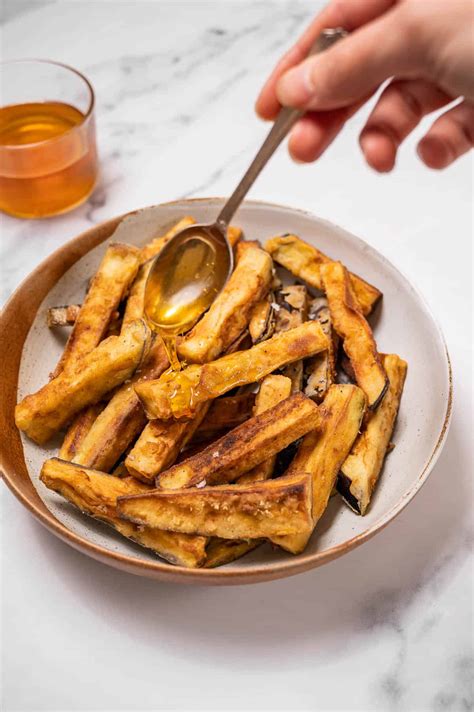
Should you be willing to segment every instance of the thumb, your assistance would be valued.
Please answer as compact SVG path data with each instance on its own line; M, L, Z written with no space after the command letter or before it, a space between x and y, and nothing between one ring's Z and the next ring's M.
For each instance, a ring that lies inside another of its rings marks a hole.
M419 74L423 63L422 43L414 39L413 28L407 26L412 23L401 5L396 7L378 19L362 27L327 50L317 55L310 57L284 74L277 84L276 91L280 104L308 110L328 110L351 105L370 94L387 79L394 75L407 78Z

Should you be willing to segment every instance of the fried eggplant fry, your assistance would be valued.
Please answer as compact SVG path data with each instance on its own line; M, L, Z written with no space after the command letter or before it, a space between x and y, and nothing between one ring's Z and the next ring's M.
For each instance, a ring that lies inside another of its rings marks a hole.
M272 538L272 542L292 553L297 554L303 551L315 526L323 514L334 486L341 465L347 456L358 434L366 407L366 398L362 390L356 386L348 385L332 385L320 409L322 423L319 432L311 431L304 438L285 476L290 476L303 472L308 473L312 479L312 525L309 531L290 536Z
M249 326L249 332L251 339L253 345L269 338L273 335L275 328L275 312L272 307L273 295L271 292L268 296L255 304L250 315Z
M280 333L296 327L304 323L308 318L308 295L306 287L302 285L291 285L293 286L283 287L275 292L276 305L274 308L278 307L275 318L275 333ZM289 377L292 383L292 392L295 393L302 390L303 382L303 359L288 364L282 371L282 375Z
M272 261L268 254L255 242L243 242L237 245L236 256L236 266L227 283L207 312L178 345L178 354L185 362L202 364L214 359L226 350L244 330L248 326L253 308L268 292L272 276Z
M117 510L121 518L149 527L190 534L217 537L228 539L259 539L263 537L303 534L311 530L312 524L311 508L312 504L311 476L300 472L293 476L244 485L223 485L214 487L194 488L176 491L155 490L143 494L121 497L117 499Z
M330 386L335 382L336 376L336 340L338 337L333 332L327 299L323 297L318 297L312 300L309 309L309 318L316 320L320 323L322 329L328 338L329 344L329 348L325 351L306 361L304 370L306 379L304 394L310 397L318 403L322 402Z
M122 328L124 328L133 320L144 317L144 303L145 289L148 276L152 263L151 261L150 261L141 265L129 293L126 303L122 324Z
M68 461L72 461L98 416L105 406L105 403L98 403L87 407L77 414L67 429L62 445L59 452L59 458Z
M57 458L44 461L40 477L40 480L49 488L64 497L83 512L109 524L125 537L146 548L150 549L164 559L176 565L194 568L202 565L206 559L205 545L208 540L204 537L182 535L135 525L118 518L116 507L117 497L147 492L149 488L130 477L122 478L112 476L63 461Z
M364 515L368 508L374 490L380 475L386 454L389 450L391 436L394 428L407 371L407 363L395 354L382 355L382 361L389 379L389 389L378 409L369 419L365 429L358 437L350 453L341 466L337 484L337 488L345 501L357 514Z
M136 276L139 266L139 249L131 245L116 243L108 247L79 312L61 358L52 376L57 377L63 370L73 371L77 364L101 342L105 335L112 317L117 308Z
M258 393L255 402L253 413L255 417L275 406L289 397L292 392L292 382L290 378L282 375L273 375L271 374L263 379ZM237 480L238 484L247 484L268 479L272 476L276 459L276 453L261 462L248 472L243 475Z
M174 463L180 451L190 440L206 415L210 403L203 403L200 407L191 421L169 421L153 420L147 424L125 461L126 466L130 474L147 483L152 483L157 475Z
M318 426L320 418L317 406L302 394L295 394L276 405L253 417L228 433L194 456L161 473L157 479L157 486L166 489L176 489L184 487L192 487L204 482L210 486L235 481L238 477L286 447L287 445Z
M206 548L206 560L205 567L210 568L220 566L240 558L260 545L265 540L231 540L212 537ZM259 415L291 395L292 382L289 378L279 375L269 375L263 379L254 405L254 415ZM237 484L248 484L269 479L272 475L275 463L276 455L266 459L247 473L238 478Z
M241 424L251 417L253 408L255 403L255 393L245 393L232 396L219 398L211 402L211 404L206 416L194 434L192 440L193 444L210 440L220 434Z
M143 364L136 372L130 382L123 384L115 393L95 421L78 447L72 461L87 467L105 472L109 472L118 460L145 427L147 423L147 419L134 388L134 384L146 379L159 377L169 366L167 354L161 339L156 337Z
M388 388L388 378L378 353L376 344L370 327L359 307L347 270L340 262L330 262L321 266L321 272L334 329L342 339L344 351L351 361L357 383L366 393L370 410L375 410L381 402Z
M92 351L85 356L73 371L66 369L35 393L27 396L15 407L15 424L38 444L43 444L81 410L87 406L99 402L107 392L118 386L131 377L146 355L150 346L150 331L142 319L131 323L123 335L110 337L102 342Z
M50 307L47 312L47 324L48 328L70 326L74 325L80 311L81 305L74 304L72 305L67 305L54 307Z
M321 276L321 265L331 262L330 258L311 245L305 242L295 235L288 234L283 236L271 238L265 243L265 248L271 255L273 260L284 267L299 279L316 289L325 291ZM352 273L350 277L359 304L364 315L369 314L382 295L379 290Z
M328 347L328 340L317 322L306 322L300 326L277 335L246 350L227 355L215 361L201 366L194 364L179 372L164 374L160 379L137 384L135 388L149 419L190 418L200 403L216 398L238 386L259 381L270 373L294 361L314 355Z

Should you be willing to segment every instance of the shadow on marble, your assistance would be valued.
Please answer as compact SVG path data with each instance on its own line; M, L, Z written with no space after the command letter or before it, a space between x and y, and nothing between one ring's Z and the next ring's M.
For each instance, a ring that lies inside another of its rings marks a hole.
M287 579L248 586L213 588L167 584L144 579L109 568L66 546L32 519L31 525L49 563L48 569L67 582L72 596L98 616L109 616L109 625L120 627L120 620L127 619L135 635L151 645L158 644L164 630L185 647L196 644L205 636L208 643L200 654L209 655L214 643L224 655L241 645L249 659L282 645L291 638L302 644L318 640L328 653L347 648L376 627L388 627L398 632L405 613L420 595L442 586L459 557L464 558L468 548L466 525L468 520L470 495L462 470L465 455L460 447L454 420L448 442L439 462L427 483L415 499L401 515L378 536L344 557L311 572ZM284 664L297 666L299 661L288 659Z

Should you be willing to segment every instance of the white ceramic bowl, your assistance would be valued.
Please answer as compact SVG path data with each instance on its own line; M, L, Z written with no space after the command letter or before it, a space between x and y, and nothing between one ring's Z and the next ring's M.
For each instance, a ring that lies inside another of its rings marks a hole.
M449 359L442 334L422 297L400 272L380 254L361 240L340 228L305 212L282 206L248 201L241 208L233 222L243 228L247 239L264 240L270 236L289 232L297 234L381 289L384 295L382 304L371 319L380 352L398 354L408 362L408 374L394 436L395 448L388 456L368 513L363 517L357 516L345 506L338 496L333 497L305 552L295 557L266 545L232 564L213 570L188 570L171 566L146 551L122 538L111 529L81 514L56 494L46 489L37 479L43 460L55 454L54 447L43 448L22 437L25 458L30 478L39 496L60 526L52 527L40 516L43 522L70 543L95 557L139 574L189 582L216 583L244 583L290 575L318 565L350 550L378 532L402 510L420 489L439 455L446 436L449 421L452 391ZM47 308L54 305L81 302L88 279L97 267L109 240L125 242L141 245L187 213L201 222L213 220L223 202L219 199L185 200L144 209L125 217L110 238L87 253L68 269L49 292L39 308L24 344L19 375L18 398L34 391L46 382L64 347L61 337L46 328L45 317Z

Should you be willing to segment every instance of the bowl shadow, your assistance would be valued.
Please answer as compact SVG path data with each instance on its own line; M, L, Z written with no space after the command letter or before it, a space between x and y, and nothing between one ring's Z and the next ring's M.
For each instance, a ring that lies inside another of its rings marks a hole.
M32 519L34 534L41 544L48 567L67 581L72 596L98 617L108 616L110 625L152 645L158 645L164 631L172 634L177 645L182 644L182 650L199 650L199 656L212 656L216 665L227 663L226 653L234 659L236 647L244 648L247 664L266 652L284 657L288 649L287 666L298 666L298 660L293 660L287 641L296 641L303 646L315 640L326 655L355 644L357 638L377 626L397 626L404 613L431 582L447 575L466 554L464 522L469 521L470 495L462 464L467 461L454 418L446 446L431 476L417 496L395 521L367 543L337 560L302 575L271 582L232 587L190 586L164 583L143 578L105 566L67 546ZM337 513L337 504L330 508ZM323 526L330 525L330 516Z

